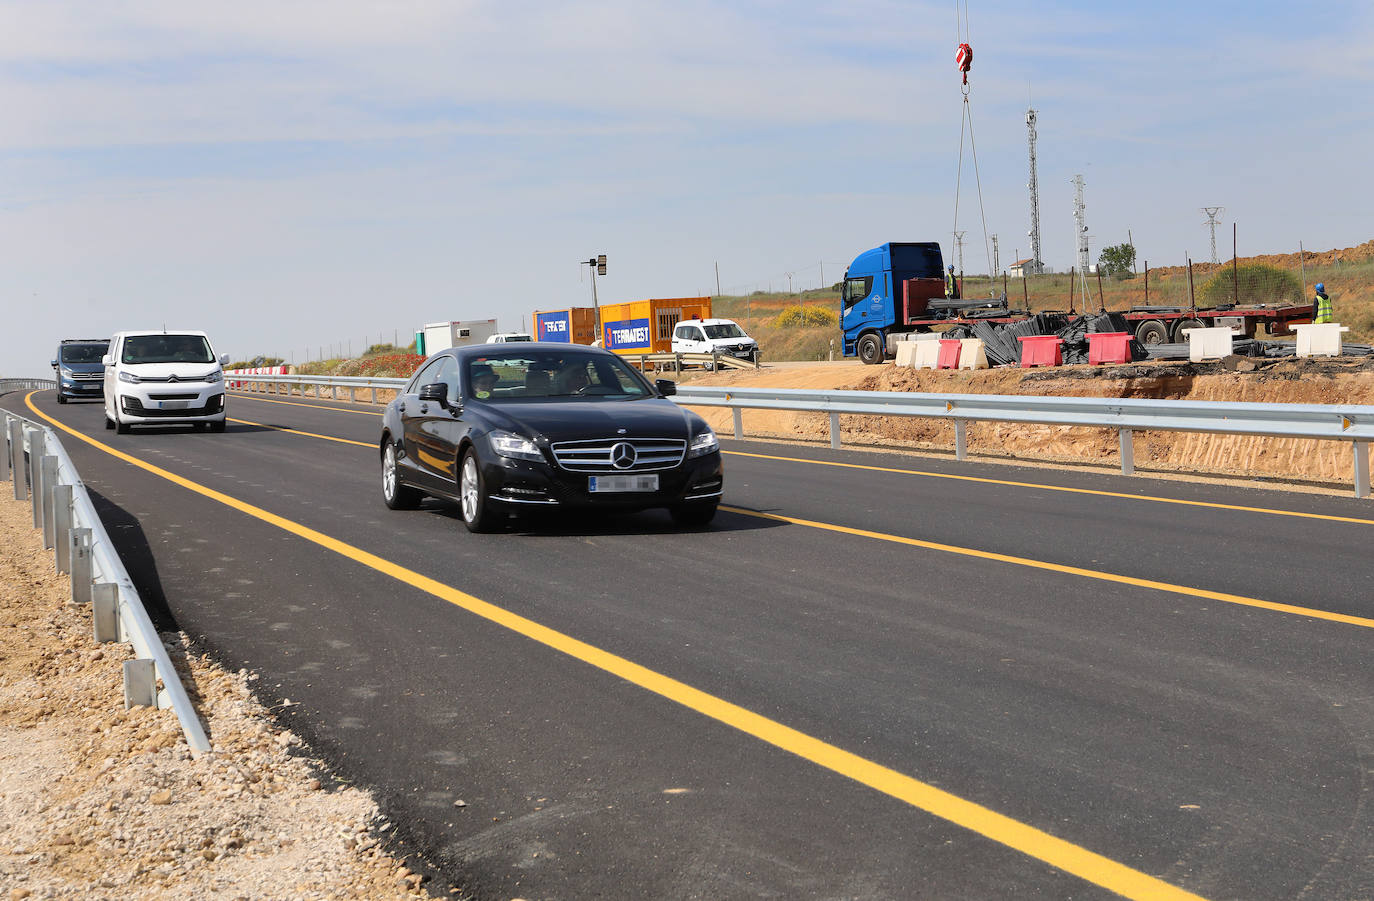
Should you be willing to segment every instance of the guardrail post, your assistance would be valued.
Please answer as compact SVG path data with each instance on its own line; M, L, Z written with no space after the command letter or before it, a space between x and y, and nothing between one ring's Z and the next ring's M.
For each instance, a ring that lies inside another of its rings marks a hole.
M14 499L22 501L28 498L27 492L28 488L25 473L23 438L24 431L22 421L15 417L10 417L8 430L11 467L13 483Z
M138 658L139 659L123 661L125 710L135 706L157 706L155 664L151 659Z
M1355 494L1357 498L1364 498L1370 495L1370 464L1369 441L1354 441L1353 445Z
M831 447L837 449L841 447L840 425L838 412L829 412L829 426Z
M1119 434L1119 444L1121 459L1121 469L1123 475L1133 475L1135 470L1133 446L1133 430L1123 428L1118 430Z
M44 433L35 427L28 430L29 450L26 464L29 475L30 495L32 501L33 525L35 529L41 528L43 524L43 495L41 473L41 461L44 449Z
M58 573L66 573L70 571L70 540L69 533L72 527L72 512L73 489L71 485L54 484L52 490L52 500L54 532L52 545L55 551L55 566Z
M961 419L954 419L955 433L955 455L957 460L962 461L966 459L966 421Z
M370 388L371 396L371 404L375 405L378 403L377 396L377 389L374 385Z
M338 384L331 384L331 400L337 401L338 397Z
M5 443L5 448L3 466L3 474L0 478L4 480L9 480L13 471L12 464L12 457L10 445L9 426L10 419L8 414L0 410L0 432L2 432Z
M70 542L69 557L70 563L71 603L87 603L91 601L92 578L92 528L73 528L70 532Z
M356 390L354 386L348 386L349 398L349 403L356 403L355 390Z
M44 455L40 461L42 493L42 507L43 549L50 549L54 547L55 533L54 502L54 490L57 480L58 458L53 455Z
M739 407L734 407L732 410L734 438L739 439L743 438L742 415L742 409Z
M93 638L96 643L121 642L123 638L118 609L119 593L117 583L105 582L92 586L93 622Z

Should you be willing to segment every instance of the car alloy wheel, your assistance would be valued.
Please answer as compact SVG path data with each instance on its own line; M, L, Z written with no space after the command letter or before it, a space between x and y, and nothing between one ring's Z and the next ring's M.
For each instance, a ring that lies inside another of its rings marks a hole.
M421 493L403 484L400 480L395 446L388 442L383 452L382 475L382 490L384 501L387 507L394 510L415 509L422 497Z

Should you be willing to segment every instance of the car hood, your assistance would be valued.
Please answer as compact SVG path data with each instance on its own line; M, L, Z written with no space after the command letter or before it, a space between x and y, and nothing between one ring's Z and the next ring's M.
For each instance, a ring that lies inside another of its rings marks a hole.
M167 379L173 376L182 381L200 381L209 373L219 371L219 365L213 362L206 363L170 362L164 363L120 364L120 367L143 379Z
M102 364L98 363L77 363L61 362L60 368L76 373L103 373L104 368Z
M688 439L706 426L700 417L664 398L626 401L577 401L504 403L488 405L498 420L494 425L534 437L545 437L551 442L610 437L664 437Z

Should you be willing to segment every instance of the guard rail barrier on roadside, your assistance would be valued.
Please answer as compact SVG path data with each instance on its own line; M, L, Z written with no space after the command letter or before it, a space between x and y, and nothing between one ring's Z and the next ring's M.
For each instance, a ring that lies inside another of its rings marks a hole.
M1134 473L1133 438L1134 431L1176 431L1342 441L1351 443L1356 497L1370 496L1369 444L1374 438L1374 405L1281 404L1140 399L1060 397L895 392L821 391L679 385L674 400L683 405L732 408L734 438L743 438L742 409L760 409L828 413L831 447L841 447L839 415L908 416L948 420L954 422L956 459L967 459L966 423L970 421L999 421L1114 429L1118 432L1122 474ZM375 388L400 389L408 379L360 379L297 375L293 376L241 376L243 381L303 390L308 386L332 386L367 383Z
M172 709L193 752L210 751L210 745L196 712L75 467L53 429L8 411L0 411L5 447L3 476L13 483L14 499L32 501L34 527L43 529L43 548L54 550L56 571L70 574L72 603L93 603L94 640L98 642L116 641L132 643L137 658L123 663L125 708L141 705ZM0 380L0 394L18 387L30 389L43 385L14 385L27 380Z

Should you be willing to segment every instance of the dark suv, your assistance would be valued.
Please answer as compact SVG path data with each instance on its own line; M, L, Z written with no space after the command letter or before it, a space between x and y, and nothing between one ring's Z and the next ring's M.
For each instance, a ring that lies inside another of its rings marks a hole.
M64 339L59 344L56 357L51 364L57 375L57 399L59 404L64 404L71 398L103 399L104 367L101 360L108 348L108 339Z

